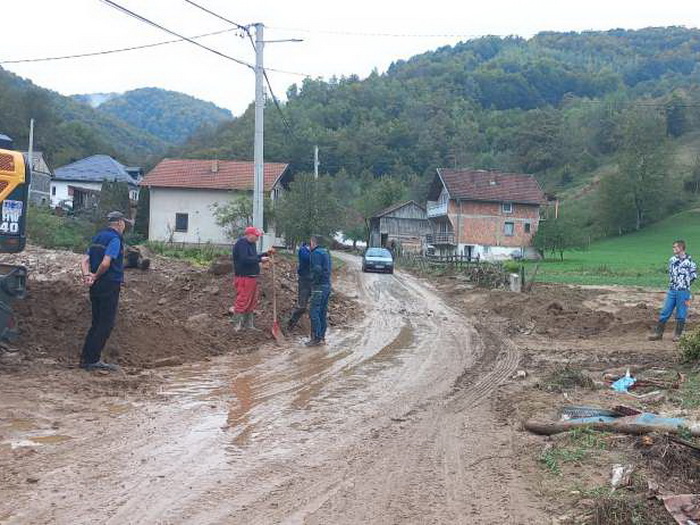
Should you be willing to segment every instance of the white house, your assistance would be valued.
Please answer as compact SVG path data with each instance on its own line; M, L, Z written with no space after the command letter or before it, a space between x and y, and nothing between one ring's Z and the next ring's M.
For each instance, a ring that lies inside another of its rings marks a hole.
M143 178L142 185L150 189L149 240L176 242L192 244L208 243L229 244L232 240L226 230L215 223L214 205L226 205L235 194L246 193L252 195L254 183L254 163L247 161L232 161L177 159L163 159ZM264 190L274 201L288 182L288 163L264 163ZM279 244L281 240L276 238L273 227L268 227L264 245Z
M51 184L51 207L62 206L73 208L80 207L83 198L88 201L87 196L100 191L103 182L108 181L124 182L128 184L130 199L134 201L138 200L138 190L142 172L141 168L126 167L111 157L104 155L94 155L56 169Z

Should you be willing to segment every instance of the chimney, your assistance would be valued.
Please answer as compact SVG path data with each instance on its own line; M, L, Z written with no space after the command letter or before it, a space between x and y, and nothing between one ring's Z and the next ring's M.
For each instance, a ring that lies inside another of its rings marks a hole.
M218 173L219 169L219 161L217 160L213 160L212 163L211 168L211 172L214 173Z

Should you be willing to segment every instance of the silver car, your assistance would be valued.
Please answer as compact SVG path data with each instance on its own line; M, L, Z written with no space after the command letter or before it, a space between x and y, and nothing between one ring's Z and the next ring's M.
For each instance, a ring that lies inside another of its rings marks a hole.
M394 270L394 262L392 254L389 250L382 248L368 248L363 257L362 270L364 272L375 271L393 274Z

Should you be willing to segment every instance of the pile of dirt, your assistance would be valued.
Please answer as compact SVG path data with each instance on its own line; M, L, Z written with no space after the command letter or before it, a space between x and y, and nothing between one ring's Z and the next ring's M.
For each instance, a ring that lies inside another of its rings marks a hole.
M127 270L126 282L121 295L117 324L105 350L104 358L128 367L140 368L192 361L227 352L248 352L271 339L270 330L272 323L272 282L270 269L265 270L261 278L260 302L256 324L261 331L237 333L233 331L228 311L234 299L231 275L217 275L183 262L156 256L152 258L150 271ZM91 313L87 288L81 284L79 265L81 256L73 253L29 247L23 254L2 257L5 263L24 264L30 269L27 298L14 304L21 336L14 344L25 363L40 359L72 366L77 363L84 336L89 326ZM292 310L296 297L296 275L293 263L281 257L277 263L278 297L278 312L283 320ZM331 325L346 325L360 313L356 303L339 293L334 293L329 311Z
M610 300L609 296L615 296L614 292L598 289L539 284L530 292L518 294L503 290L490 290L484 304L489 315L495 315L507 320L507 331L511 334L534 334L555 337L559 339L585 339L603 334L612 335L622 335L630 333L642 333L650 329L655 320L654 305L642 302L631 304L624 302L624 296L617 302Z

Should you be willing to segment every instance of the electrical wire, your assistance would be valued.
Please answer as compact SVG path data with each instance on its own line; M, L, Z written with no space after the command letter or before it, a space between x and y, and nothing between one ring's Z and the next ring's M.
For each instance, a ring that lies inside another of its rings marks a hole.
M157 23L134 12L118 4L112 0L99 0L103 3L146 24L150 25L195 45L217 55L254 70L256 68L251 64L204 45L188 37L186 37Z
M244 31L248 37L254 52L256 48L255 43L250 32L251 25L242 25L207 8L191 0L183 0L187 3L217 18L235 26L236 27ZM306 78L315 76L310 74L272 68L266 68L266 70L269 71L304 77Z
M231 20L217 13L212 11L205 7L191 0L183 0L193 6L201 10L206 12L211 15L237 27L239 29L249 32L249 26L245 26Z
M98 51L69 55L51 57L9 60L0 60L0 64L11 64L26 63L50 61L81 58L125 52L156 47L186 41L186 39L178 38L178 39L142 45L109 50ZM232 28L188 37L191 39L197 39L233 32L238 30Z

